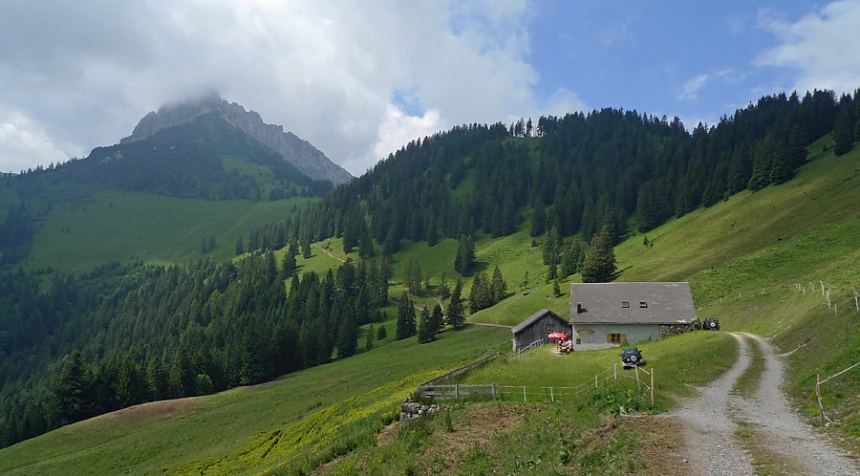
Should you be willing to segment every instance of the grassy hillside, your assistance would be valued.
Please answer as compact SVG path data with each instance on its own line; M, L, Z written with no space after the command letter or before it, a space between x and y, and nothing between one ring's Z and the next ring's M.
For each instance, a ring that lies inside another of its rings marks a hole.
M600 419L600 415L620 411L633 394L595 392L586 403L477 405L454 410L450 424L440 417L398 434L387 427L397 403L419 380L480 354L509 348L510 330L470 327L460 332L445 331L435 343L420 346L412 339L391 343L349 359L300 372L255 388L240 388L214 396L141 406L73 425L0 451L0 472L56 474L142 472L242 474L268 470L283 474L309 470L334 459L321 470L324 474L363 474L373 467L382 472L520 471L531 475L572 469L607 474L641 470L655 472L645 453L664 442L647 440L658 432ZM654 246L644 247L639 233L615 248L623 280L690 280L699 317L720 316L725 330L745 330L768 336L789 356L789 391L807 415L814 415L814 375L828 376L860 360L860 332L849 289L860 286L860 178L860 150L838 158L825 151L827 139L812 145L812 159L791 182L754 193L744 192L707 210L699 210L647 233ZM480 238L475 245L482 272L499 265L513 295L497 305L468 317L472 321L514 325L541 307L567 313L568 297L551 298L551 285L545 284L540 248L532 248L529 235L524 231L499 239ZM659 376L658 409L671 407L674 396L690 393L687 385L701 384L726 369L734 358L734 346L726 334L700 332L640 346ZM617 350L557 357L541 349L523 359L495 364L469 375L468 380L535 386L574 385L615 362ZM860 389L859 369L825 385L824 403L844 444L857 449L860 438L860 414L854 410ZM452 265L457 243L446 239L430 249L425 243L405 245L395 259L394 297L400 293L406 260L413 257L436 284L443 274L454 279ZM347 258L338 239L315 244L311 258L297 260L302 271L324 272ZM824 307L821 292L796 290L791 284L828 282L839 312ZM457 439L459 435L492 434L474 444ZM392 341L393 321L389 310L388 342Z
M152 263L187 263L210 257L219 261L228 259L234 255L237 235L242 234L246 242L251 228L275 221L281 221L292 215L293 206L301 207L308 203L308 198L297 198L275 201L262 200L256 202L248 200L213 201L179 198L134 192L104 191L89 201L55 205L34 238L32 253L25 264L30 269L52 268L59 271L68 272L88 270L109 260L124 262L135 257ZM216 237L216 249L204 254L201 248L202 240L211 236Z
M319 449L322 441L281 438L266 454L251 461L241 459L247 451L258 446L260 436L279 429L284 435L309 436L308 422L314 423L313 436L322 437L342 424L355 423L364 418L372 419L361 424L371 429L385 421L384 413L390 413L396 402L413 389L417 379L432 377L433 373L490 352L507 349L507 330L469 327L462 330L444 332L434 344L419 348L414 339L392 343L354 357L289 375L276 381L254 387L243 387L212 396L147 404L71 425L0 451L0 474L84 474L155 473L167 468L171 472L200 474L198 468L204 466L219 474L236 474L235 462L242 462L242 469L283 462ZM353 397L360 400L350 407L349 399ZM345 412L335 419L330 412ZM376 392L362 399L365 392ZM383 401L388 403L382 407L376 405ZM341 418L348 413L350 419Z

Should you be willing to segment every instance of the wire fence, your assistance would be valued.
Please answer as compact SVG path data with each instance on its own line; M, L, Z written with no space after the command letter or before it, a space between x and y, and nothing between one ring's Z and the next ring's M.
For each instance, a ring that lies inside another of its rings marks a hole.
M853 309L854 313L860 313L860 293L857 292L856 287L850 284L843 285L843 289L847 292L848 287L851 291L851 295L841 301L835 302L831 300L831 294L833 294L834 286L823 281L816 283L810 281L805 284L799 283L782 284L768 287L759 287L727 295L697 306L697 310L702 310L705 308L719 304L724 304L739 301L745 296L760 295L766 294L782 289L791 289L804 294L811 293L815 295L821 295L823 299L822 306L833 311L836 316L841 308L844 312L849 312ZM837 293L839 288L837 285Z
M647 370L637 366L626 372L623 366L615 363L612 368L608 368L576 386L554 386L502 385L494 383L476 384L425 384L418 387L419 394L423 398L430 400L451 400L484 399L490 398L494 400L507 401L540 402L564 402L569 397L576 398L593 390L599 390L601 384L624 382L636 382L638 391L644 389L650 392L651 405L654 406L654 369Z

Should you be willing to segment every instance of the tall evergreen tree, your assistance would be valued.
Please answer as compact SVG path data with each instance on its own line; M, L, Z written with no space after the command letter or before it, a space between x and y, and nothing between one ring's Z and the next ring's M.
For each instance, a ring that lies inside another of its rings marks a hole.
M238 256L244 253L244 247L243 238L241 234L240 233L237 237L235 245L235 255Z
M533 208L531 228L530 234L533 238L541 235L545 232L546 220L546 211L544 205L541 200L537 200Z
M756 191L761 189L770 184L770 172L772 168L774 147L774 138L769 134L766 138L758 143L755 150L755 156L753 164L753 172L747 187L751 190Z
M836 118L835 128L833 133L834 141L834 153L838 156L844 155L853 148L854 138L854 111L846 108L838 114Z
M444 323L444 318L442 306L438 302L434 307L432 312L431 319L432 326L434 334L438 333L442 330Z
M401 340L415 335L417 331L416 327L415 314L413 304L409 298L408 293L404 292L401 297L399 302L398 313L396 324L396 339Z
M501 301L506 297L507 293L507 285L498 266L496 266L493 273L491 284L491 292L493 296L493 305Z
M474 268L475 254L475 247L471 237L467 235L460 236L460 239L457 254L455 258L454 265L455 271L462 276L467 276L471 274Z
M458 278L453 289L447 311L447 316L448 324L456 328L461 327L465 322L465 314L462 302L462 291L463 285L462 280Z
M428 343L435 340L434 326L430 312L426 306L422 309L417 331L419 343Z
M608 231L605 226L600 233L595 235L587 252L582 271L581 270L583 283L598 283L609 282L613 277L616 271L616 264L613 247L611 241Z
M84 361L83 356L78 350L74 350L71 354L58 379L54 392L58 406L59 418L62 424L75 422L90 417L93 410L94 398L92 386L93 375Z

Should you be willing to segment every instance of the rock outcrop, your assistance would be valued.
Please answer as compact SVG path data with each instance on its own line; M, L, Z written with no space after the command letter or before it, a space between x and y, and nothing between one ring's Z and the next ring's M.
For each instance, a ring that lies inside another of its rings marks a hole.
M430 405L426 405L413 401L408 397L403 400L401 405L400 424L421 418L426 415L431 416L452 410L450 406L434 404Z
M315 180L328 180L337 185L353 179L351 174L333 162L311 144L288 131L284 131L283 126L265 123L259 114L253 111L246 111L244 107L236 103L228 103L215 92L196 99L167 104L163 106L156 112L151 112L144 116L134 129L132 135L121 140L121 144L142 140L163 129L189 123L201 115L216 112L227 122L276 152L306 175Z

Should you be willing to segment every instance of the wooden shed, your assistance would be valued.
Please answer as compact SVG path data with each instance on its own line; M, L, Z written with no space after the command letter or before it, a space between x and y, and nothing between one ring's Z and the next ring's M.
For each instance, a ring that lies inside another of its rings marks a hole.
M526 347L538 340L542 339L545 344L549 342L548 335L553 332L562 332L570 336L572 335L572 327L568 320L549 310L542 309L511 329L513 334L513 351Z

